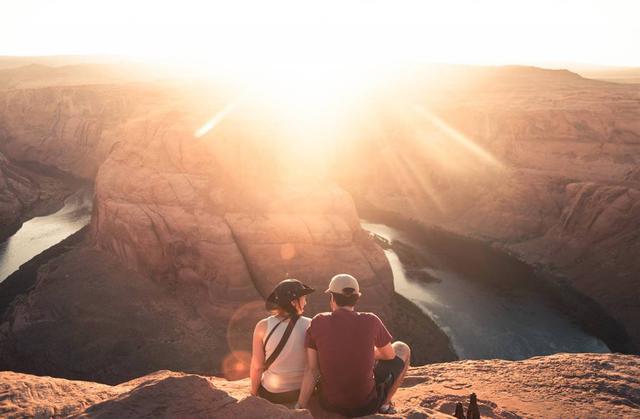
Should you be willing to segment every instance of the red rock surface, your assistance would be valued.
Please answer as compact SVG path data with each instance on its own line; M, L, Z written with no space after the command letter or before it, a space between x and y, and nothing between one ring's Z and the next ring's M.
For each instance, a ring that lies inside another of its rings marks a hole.
M0 372L0 386L1 390L0 415L15 418L19 417L128 418L176 418L180 417L199 418L255 418L259 417L282 418L311 418L307 411L296 411L272 404L262 399L253 397L235 398L216 387L219 379L166 371L161 371L117 386L109 386L90 382L72 381L48 377L40 377L8 372Z
M476 392L481 417L507 419L530 418L634 418L640 416L640 358L636 356L603 354L560 354L515 362L495 360L467 361L428 365L411 369L396 398L397 414L369 417L422 418L444 418L453 413L457 401L467 407L470 393ZM248 380L235 381L167 371L160 371L115 386L6 372L0 373L0 414L4 417L103 417L136 418L191 417L282 418L293 417L340 418L320 410L314 401L311 411L291 410L248 395Z
M215 282L220 297L243 300L261 295L266 296L281 279L291 274L321 290L334 274L347 271L356 275L376 302L388 297L393 289L389 267L382 251L369 240L360 228L357 213L350 196L336 185L324 180L310 181L288 178L280 172L286 163L278 152L279 142L253 134L242 135L242 124L257 123L243 115L223 122L219 130L202 139L194 139L195 126L184 120L145 120L132 127L125 134L129 140L116 147L101 167L96 180L96 207L93 222L93 239L98 247L115 255L129 267L156 280Z

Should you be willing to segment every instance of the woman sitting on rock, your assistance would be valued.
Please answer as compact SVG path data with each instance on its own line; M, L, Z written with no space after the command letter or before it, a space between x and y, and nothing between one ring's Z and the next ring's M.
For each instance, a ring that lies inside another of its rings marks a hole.
M304 346L305 335L311 320L301 315L306 304L306 296L315 290L294 279L286 279L278 284L266 300L266 307L273 315L259 321L256 326L253 334L252 355L250 374L251 382L251 394L259 396L272 402L284 404L295 402L298 398L306 364L306 352Z

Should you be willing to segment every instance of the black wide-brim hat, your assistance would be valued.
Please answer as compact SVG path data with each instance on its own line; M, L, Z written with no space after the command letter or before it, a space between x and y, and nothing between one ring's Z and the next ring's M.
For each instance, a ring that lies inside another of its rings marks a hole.
M315 291L315 290L296 279L285 279L278 284L270 295L267 297L265 305L267 310L273 310L279 308L285 308L288 303L302 296L307 295Z

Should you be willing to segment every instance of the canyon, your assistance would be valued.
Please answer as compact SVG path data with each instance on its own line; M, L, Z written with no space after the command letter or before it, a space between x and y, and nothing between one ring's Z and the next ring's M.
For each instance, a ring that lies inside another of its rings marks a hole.
M412 345L415 367L400 394L404 416L453 414L452 406L475 390L485 415L502 418L533 417L546 409L550 418L588 405L595 417L631 416L638 407L637 355L564 354L511 363L500 360L448 362L458 359L446 334L427 316L395 292L391 268L381 247L360 225L360 215L377 210L420 228L431 228L480 241L507 252L589 299L606 313L617 328L605 341L615 352L638 354L640 335L636 319L640 309L640 266L635 256L640 250L640 87L588 80L567 71L504 67L499 69L458 71L455 84L413 78L354 111L354 123L327 157L327 173L314 172L313 154L291 155L287 121L248 102L235 112L227 111L235 96L213 84L158 82L27 88L0 90L0 185L0 226L10 234L24 221L43 211L37 202L47 202L49 212L73 191L66 183L44 175L44 168L96 184L90 225L35 267L24 267L21 278L29 278L29 288L0 284L0 294L10 301L0 320L0 369L17 371L0 375L7 414L35 414L35 408L54 416L150 415L127 403L149 407L158 393L177 401L183 392L192 392L200 404L174 406L196 416L221 408L230 415L273 409L273 415L306 417L307 413L284 410L246 395L246 383L201 376L246 377L254 322L265 315L263 299L282 278L295 277L317 289L309 300L307 315L328 309L322 292L332 274L348 271L359 279L364 293L359 309L378 313L395 337ZM533 376L547 370L532 387L497 379L508 370L516 376ZM26 388L48 388L44 401L69 393L59 404L30 400ZM506 400L505 391L521 392L520 401L532 392L546 401L537 405ZM568 396L556 394L554 370L567 376ZM612 390L598 402L586 398L590 386ZM438 382L465 381L458 389L443 389ZM25 374L48 375L59 378L41 378Z

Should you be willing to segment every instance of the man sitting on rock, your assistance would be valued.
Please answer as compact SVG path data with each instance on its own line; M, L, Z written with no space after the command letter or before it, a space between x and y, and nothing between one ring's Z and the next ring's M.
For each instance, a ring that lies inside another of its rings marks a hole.
M320 389L320 404L325 410L349 416L362 416L378 412L383 413L393 413L392 397L402 381L409 365L410 349L404 342L392 342L392 337L382 322L375 314L355 311L354 307L361 295L358 282L352 275L340 274L333 277L326 292L330 294L330 305L332 312L319 314L313 318L307 332L305 342L308 360L299 398L295 408L306 408L317 383Z

